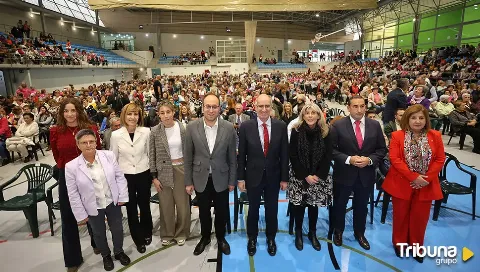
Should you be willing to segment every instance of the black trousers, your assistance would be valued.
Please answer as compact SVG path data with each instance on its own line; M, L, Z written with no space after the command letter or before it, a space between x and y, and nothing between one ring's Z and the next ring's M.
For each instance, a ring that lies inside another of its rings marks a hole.
M58 191L59 195L60 208L62 227L62 241L64 260L66 267L72 267L79 266L83 261L82 253L77 222L73 214L69 200L68 193L66 185L65 176L65 169L59 169L59 187ZM96 248L95 242L93 238L93 233L91 227L87 222L88 231L91 238L91 247Z
M122 216L121 206L116 205L112 202L104 209L98 209L98 216L89 216L89 223L92 227L93 232L93 236L99 249L101 253L102 257L111 256L111 251L107 241L105 219L106 217L109 227L110 231L112 235L112 239L114 250L114 256L122 252L123 252L123 231Z
M470 126L467 126L463 128L463 130L466 134L471 136L473 140L474 144L474 146L473 150L478 151L480 151L480 127L478 126L474 127Z
M314 233L316 232L316 228L318 216L318 206L313 206L309 205L305 206L301 205L293 205L293 212L295 219L295 232L300 233L302 233L305 208L308 207L309 228L309 232L313 232Z
M247 218L247 233L248 237L254 239L258 236L259 209L262 195L264 196L264 200L266 228L266 235L268 239L275 239L278 228L278 200L280 187L280 183L269 182L266 177L266 172L264 171L261 183L257 187L247 188L247 194L249 202L249 208Z
M367 207L371 190L373 185L364 187L358 177L352 186L348 186L340 184L334 184L333 221L333 225L336 230L344 232L345 226L345 221L346 207L352 192L354 193L353 202L353 224L354 232L359 235L363 235L365 231L366 219L368 211L368 207Z
M224 239L226 231L226 220L231 220L228 218L229 212L229 189L220 192L216 192L213 183L212 177L209 176L205 190L201 192L196 191L196 195L198 200L199 214L200 221L201 225L201 232L202 238L210 239L212 228L211 207L212 201L215 209L215 231L217 239Z
M149 238L152 237L153 222L150 207L150 203L152 179L148 170L144 172L136 174L124 174L127 180L129 199L129 201L126 205L128 221L131 236L136 246L145 245L145 238ZM138 210L140 210L140 219L138 215Z

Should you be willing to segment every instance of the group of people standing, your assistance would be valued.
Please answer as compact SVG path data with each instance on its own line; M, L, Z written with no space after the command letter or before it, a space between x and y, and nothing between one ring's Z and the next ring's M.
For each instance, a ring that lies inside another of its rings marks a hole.
M333 205L334 244L341 247L345 221L346 206L353 192L353 219L354 237L362 248L369 251L370 245L365 236L367 204L375 182L375 168L387 155L387 148L380 123L365 116L366 108L365 100L359 96L352 96L348 103L349 116L339 120L329 127L320 106L309 102L298 109L299 115L292 127L290 141L286 123L271 117L273 98L263 93L255 101L256 117L250 119L232 118L232 123L219 117L221 112L220 99L216 94L208 93L203 99L203 117L189 122L187 126L174 118L176 108L168 100L160 102L157 111L161 123L151 129L143 127L144 110L135 103L124 105L120 116L121 128L111 132L110 151L99 150L101 145L97 127L90 122L79 100L71 97L62 100L56 125L50 129L50 138L53 154L59 170L59 191L62 220L62 236L65 264L69 271L76 271L83 261L77 223L86 223L92 239L91 243L95 253L102 255L105 270L109 271L115 268L106 237L105 216L112 234L114 257L126 266L131 262L123 250L123 231L121 206L126 206L130 234L139 253L144 253L152 241L152 215L149 207L152 183L159 195L160 217L160 236L162 245L167 246L175 242L182 247L190 234L190 197L194 192L198 201L201 237L194 250L194 255L200 255L211 242L212 221L211 212L212 202L215 209L214 227L219 249L226 256L232 252L225 237L227 220L229 220L229 193L236 188L247 193L249 204L247 220L247 252L251 256L256 254L260 201L264 200L265 211L267 252L273 257L277 252L275 237L278 230L278 202L280 190L286 190L296 225L295 245L298 250L303 250L302 226L305 210L308 206L309 229L308 238L314 250L322 250L316 234L319 206ZM402 129L393 133L390 148L391 169L386 178L383 188L393 196L393 245L398 256L397 243L423 243L431 200L442 198L437 176L445 159L440 134L429 128L428 115L422 106L416 105L407 109L401 122ZM333 160L333 175L329 174Z

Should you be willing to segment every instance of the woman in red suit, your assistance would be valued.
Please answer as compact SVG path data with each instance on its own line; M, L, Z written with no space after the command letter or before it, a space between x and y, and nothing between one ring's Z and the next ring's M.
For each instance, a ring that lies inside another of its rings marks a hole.
M51 127L50 134L52 152L58 168L59 168L59 196L62 225L62 241L65 265L69 271L77 271L83 260L77 223L72 211L69 201L65 178L65 164L80 155L81 151L77 147L75 136L77 132L83 129L91 129L96 133L97 143L97 149L101 149L100 138L98 134L98 128L89 121L81 103L78 99L72 98L67 98L62 100L58 113L56 126ZM91 244L96 254L100 253L96 248L94 241L91 238ZM90 227L88 225L90 236L92 236Z
M443 141L439 132L431 129L428 111L421 105L413 105L406 110L400 123L402 129L392 133L389 152L391 166L383 184L383 189L392 196L393 210L393 227L392 240L396 255L400 257L400 250L399 243L407 243L410 247L417 242L419 246L423 246L425 233L429 217L432 200L437 200L443 198L443 196L439 182L438 175L442 168L446 159ZM423 263L423 257L416 256L416 261Z

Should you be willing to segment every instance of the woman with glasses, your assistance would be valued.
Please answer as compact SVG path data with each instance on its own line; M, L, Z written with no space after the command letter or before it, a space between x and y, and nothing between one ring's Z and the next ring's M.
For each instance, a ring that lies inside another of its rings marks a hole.
M126 205L127 209L128 222L132 238L137 248L138 252L143 253L146 251L146 245L150 245L152 241L152 232L153 226L150 208L150 192L152 181L149 168L149 146L150 128L142 127L143 123L143 109L134 103L129 103L122 108L120 119L122 126L121 128L113 132L110 141L110 150L114 152L121 170L124 172L127 180L129 196L129 201ZM140 209L140 220L138 216L138 209Z

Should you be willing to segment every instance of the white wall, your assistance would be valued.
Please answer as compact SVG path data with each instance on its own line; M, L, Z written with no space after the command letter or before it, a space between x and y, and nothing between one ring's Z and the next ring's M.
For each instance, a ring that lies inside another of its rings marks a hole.
M89 85L96 84L98 85L103 83L110 82L110 79L115 79L119 81L123 80L127 81L132 79L132 69L29 69L31 70L26 70L22 73L18 70L14 70L15 83L13 82L14 86L18 86L21 82L25 81L29 86L33 86L37 89L45 89L50 92L56 89L62 89L70 84L74 84L75 88L88 87ZM122 79L122 71L124 72Z
M361 40L357 40L353 41L345 42L344 47L345 53L348 54L348 52L353 51L354 53L358 50L362 51L361 50Z
M134 38L134 50L137 51L147 51L149 50L149 46L154 46L155 52L157 54L159 53L158 44L158 39L156 33L133 32L132 32L130 33L124 33L127 34L132 35Z
M182 53L190 53L195 52L200 53L202 49L208 52L208 48L211 46L216 47L216 40L227 40L230 38L235 39L244 39L244 36L223 36L211 35L189 34L184 34L162 33L160 46L161 48L161 54L165 53L169 56L177 56ZM257 37L257 40L255 44L254 52L257 58L261 53L265 59L265 57L278 59L278 50L282 50L282 59L287 62L290 60L293 50L308 50L310 41L306 40L290 40L290 44L283 39L267 38ZM137 51L137 46L135 46L135 47Z
M181 66L174 66L166 68L161 68L161 74L164 75L189 75L193 74L195 75L199 74L203 74L205 70L210 70L211 72L211 66L209 65L185 65Z

